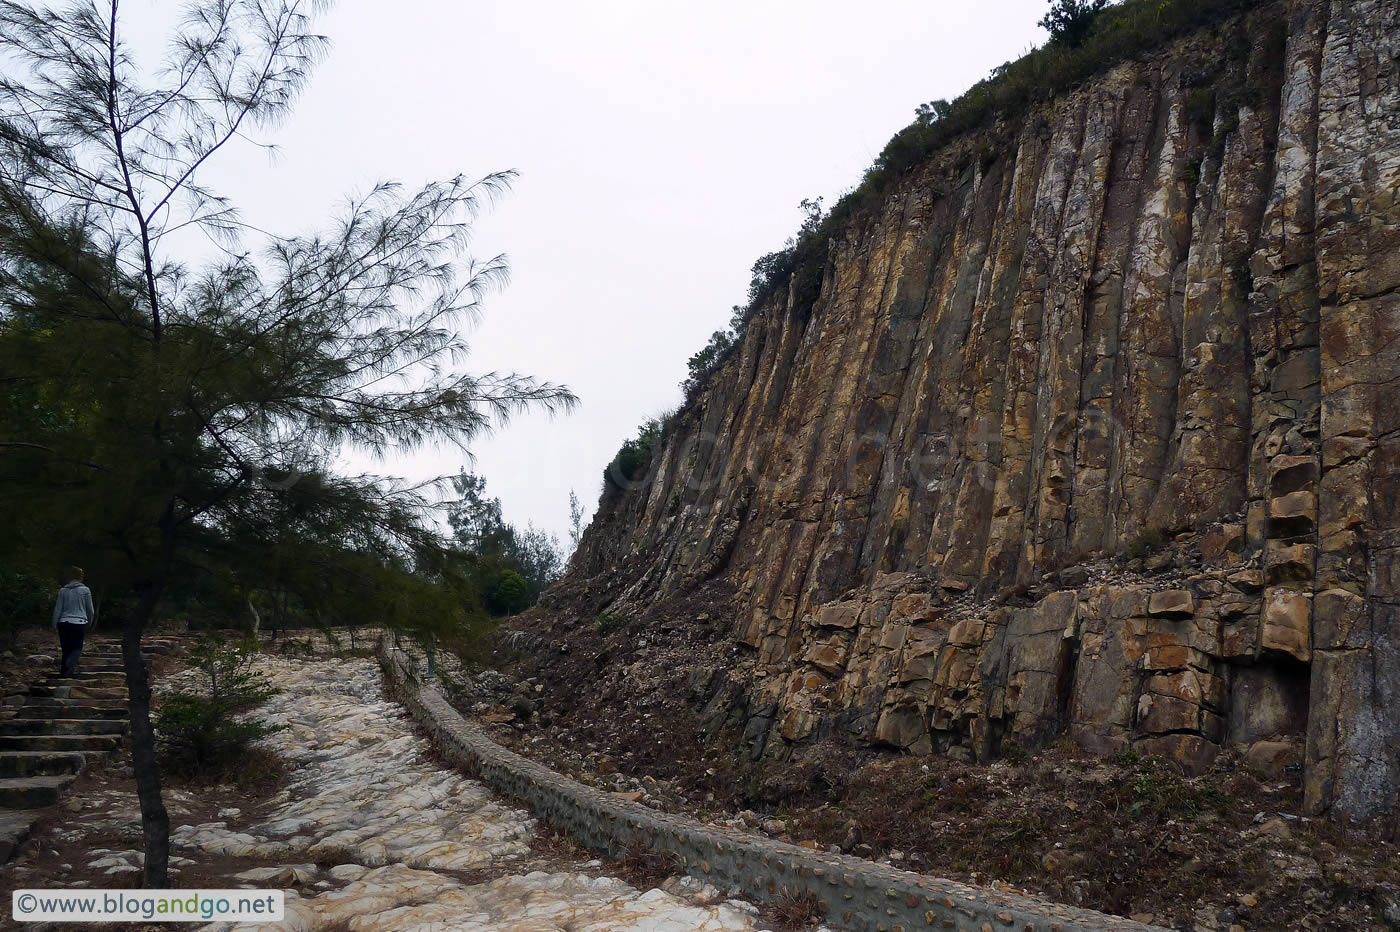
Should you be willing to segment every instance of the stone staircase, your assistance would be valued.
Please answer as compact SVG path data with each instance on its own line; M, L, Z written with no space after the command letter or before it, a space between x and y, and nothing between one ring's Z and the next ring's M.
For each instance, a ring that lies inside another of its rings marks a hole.
M9 859L46 807L56 803L60 794L89 763L118 751L128 730L126 685L121 662L120 642L116 639L91 638L85 646L77 674L63 679L53 672L24 691L5 696L0 712L0 862ZM167 653L175 647L175 638L155 638L142 645L145 657Z

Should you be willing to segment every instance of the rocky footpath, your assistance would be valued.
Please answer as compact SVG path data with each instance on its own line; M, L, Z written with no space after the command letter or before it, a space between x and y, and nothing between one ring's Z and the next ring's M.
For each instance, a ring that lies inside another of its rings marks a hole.
M264 929L270 932L456 930L486 932L756 932L764 927L758 908L710 885L671 875L662 862L607 863L538 826L534 817L438 762L411 719L384 696L378 665L368 658L326 656L326 646L307 642L299 659L260 658L257 666L280 692L258 714L281 729L260 743L283 760L288 775L276 793L227 785L168 785L164 793L172 824L171 883L182 888L274 888L286 891L286 919L270 925L209 925L207 931ZM38 814L40 823L13 863L0 867L0 886L124 887L140 874L141 823L129 767L88 767L57 806ZM161 692L192 685L199 675L190 670L162 679Z
M262 710L264 719L283 728L266 741L291 764L291 780L275 798L251 811L223 810L216 821L178 825L171 836L182 866L209 859L256 859L271 863L232 873L229 883L287 889L287 919L266 928L289 932L346 927L362 932L440 928L521 932L610 932L621 929L655 932L755 929L756 909L708 887L672 882L669 886L688 900L661 889L641 891L614 877L600 876L599 862L541 865L533 851L536 824L529 814L493 798L483 786L437 764L398 706L385 700L374 661L359 659L264 662L259 666L281 692ZM135 852L102 851L88 868L109 873L134 859Z
M756 312L737 351L666 427L644 476L609 490L548 610L645 620L655 603L721 579L735 595L705 608L752 661L744 734L775 752L837 732L868 745L922 752L958 746L983 757L1066 733L1090 751L1159 753L1198 773L1227 747L1302 761L1307 812L1361 822L1395 812L1400 792L1400 338L1400 6L1389 0L1275 0L1112 69L1028 114L957 140L853 217L831 242L816 295L791 282ZM1088 581L1082 567L1161 543L1188 549L1170 589L1126 577ZM955 611L965 597L982 607L968 616Z

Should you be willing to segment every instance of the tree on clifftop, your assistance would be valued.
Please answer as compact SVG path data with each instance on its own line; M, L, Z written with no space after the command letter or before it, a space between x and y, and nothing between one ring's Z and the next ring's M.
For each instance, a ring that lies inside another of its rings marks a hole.
M1098 15L1108 6L1108 0L1050 0L1051 9L1037 24L1049 32L1052 43L1064 44L1073 47L1079 46L1088 36Z
M293 520L341 555L326 565L352 571L343 554L358 553L432 581L455 578L448 542L417 518L425 504L412 490L328 476L321 467L343 443L380 454L438 440L464 444L524 407L568 408L575 400L567 389L518 375L467 375L453 365L467 349L455 328L506 275L502 258L472 264L462 257L470 220L509 183L510 173L432 183L412 192L386 183L350 204L333 229L321 236L265 237L256 254L240 245L245 230L234 207L201 182L206 163L251 131L285 118L326 42L310 31L310 16L325 4L298 0L197 0L188 6L161 73L149 81L122 39L118 0L90 1L59 9L0 1L0 364L8 388L39 398L46 416L0 424L0 454L6 475L28 477L24 492L45 498L44 509L8 509L25 522L16 539L89 553L130 581L140 598L123 625L123 656L130 697L132 750L145 834L144 885L167 886L168 819L161 797L140 637L174 578L211 546L236 544L248 551ZM224 247L221 259L195 270L171 254L178 230L198 227Z

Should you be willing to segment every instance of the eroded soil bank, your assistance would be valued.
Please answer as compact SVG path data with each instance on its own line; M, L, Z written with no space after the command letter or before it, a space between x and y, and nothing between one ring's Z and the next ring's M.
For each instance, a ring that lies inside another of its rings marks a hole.
M1062 740L1032 754L1017 751L990 763L976 763L963 747L925 757L852 746L833 734L781 756L754 755L740 717L712 719L700 671L725 670L733 680L752 675L753 656L706 618L724 591L710 586L689 597L662 601L639 620L561 612L520 619L518 631L501 634L491 669L446 671L443 683L459 709L488 725L496 739L581 781L715 821L733 820L793 842L842 850L952 879L1010 886L1078 905L1181 929L1386 929L1400 926L1400 869L1392 834L1383 826L1360 832L1304 815L1300 769L1295 758L1245 759L1239 752L1224 752L1204 774L1190 779L1171 763L1135 754L1090 757Z

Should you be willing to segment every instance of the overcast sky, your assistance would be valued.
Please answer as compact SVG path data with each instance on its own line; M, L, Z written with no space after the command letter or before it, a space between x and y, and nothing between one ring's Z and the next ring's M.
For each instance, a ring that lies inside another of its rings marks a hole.
M488 300L467 366L473 371L519 371L571 386L583 401L574 415L524 417L474 446L475 464L512 523L531 522L566 539L568 494L573 488L591 515L605 464L641 421L679 404L687 360L744 300L752 261L779 247L800 223L799 200L822 195L829 206L852 185L921 101L956 96L992 69L1046 38L1036 25L1046 0L811 2L708 2L341 0L317 24L334 44L286 126L260 137L279 146L275 160L249 147L214 165L207 179L242 208L245 221L282 234L322 228L346 198L388 178L415 185L430 179L514 169L520 173L511 193L476 226L475 255L509 254L512 283ZM455 449L446 449L366 467L416 479L457 471L463 460ZM131 28L151 32L175 6L173 0L128 0Z

